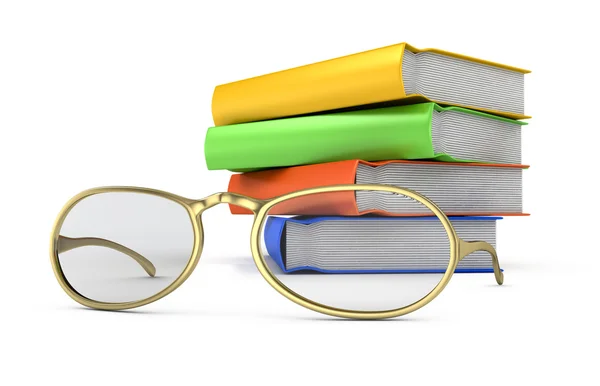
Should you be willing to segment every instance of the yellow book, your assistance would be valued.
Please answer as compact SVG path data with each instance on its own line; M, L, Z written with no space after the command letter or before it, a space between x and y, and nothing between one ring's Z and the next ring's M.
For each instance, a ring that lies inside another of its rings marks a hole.
M515 119L530 118L524 114L524 75L530 71L523 69L435 49L418 49L406 43L394 45L217 86L212 98L212 111L214 122L217 126L279 118L334 110L371 108L427 102L473 109Z

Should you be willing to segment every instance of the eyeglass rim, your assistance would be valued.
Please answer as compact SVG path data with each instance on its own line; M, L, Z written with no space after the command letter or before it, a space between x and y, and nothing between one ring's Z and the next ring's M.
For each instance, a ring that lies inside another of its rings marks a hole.
M262 200L233 193L217 193L200 200L194 200L156 189L122 186L93 188L79 193L66 203L58 215L51 232L50 251L51 264L56 277L61 287L73 300L87 307L103 310L120 310L136 308L152 303L170 294L187 280L199 262L203 248L204 237L201 216L204 211L220 203L230 203L250 209L254 212L254 221L251 230L251 251L254 262L264 279L278 292L293 302L311 310L327 315L345 318L362 319L373 319L392 318L410 313L426 305L441 293L452 277L459 260L459 246L461 242L449 220L439 207L427 198L414 191L390 185L372 184L348 184L312 188L290 193L266 200ZM360 190L385 191L403 195L421 202L438 217L447 233L450 244L450 260L445 273L436 286L423 298L405 307L380 311L361 311L336 308L313 301L298 294L283 284L269 269L260 247L260 239L267 215L271 208L281 202L306 195L349 190L356 191ZM89 196L112 192L136 193L153 195L174 201L185 208L191 220L194 236L194 244L189 261L181 273L171 284L152 296L135 301L112 303L98 301L85 297L70 285L60 265L57 246L57 242L60 230L68 214L75 205Z
M291 193L274 198L261 207L256 216L251 233L251 241L252 255L261 274L269 284L281 294L293 302L311 310L336 317L358 319L378 319L393 318L410 313L426 305L441 293L449 282L458 264L459 258L459 247L460 241L452 224L440 208L429 199L418 193L410 190L389 185L375 184L354 184L350 185L338 185L309 189ZM450 243L450 259L446 271L436 286L425 296L409 305L400 308L378 311L360 311L337 308L316 302L297 293L286 286L269 269L264 256L260 247L260 238L269 210L277 204L290 199L312 194L340 191L346 190L388 191L406 196L418 201L423 204L436 215L444 227Z
M176 289L187 280L197 265L203 249L203 233L202 222L197 220L194 210L189 204L192 200L167 192L148 188L120 186L100 187L86 190L78 194L68 201L61 210L53 226L50 243L50 258L53 271L62 289L74 300L84 306L100 310L115 311L137 308L154 302L168 295ZM151 195L174 201L185 208L192 226L194 238L194 243L190 258L180 275L169 285L152 296L135 301L119 302L102 302L87 297L77 291L69 282L61 267L58 251L58 240L61 228L70 211L81 201L88 197L106 193L134 193Z

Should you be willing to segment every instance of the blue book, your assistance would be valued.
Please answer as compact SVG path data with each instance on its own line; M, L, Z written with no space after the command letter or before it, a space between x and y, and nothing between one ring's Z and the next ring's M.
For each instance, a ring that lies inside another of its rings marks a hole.
M281 270L286 273L306 270L327 273L444 273L448 265L450 253L448 237L440 221L434 217L283 217L271 216L267 220L264 230L264 240L268 254ZM496 221L502 217L464 216L466 217L449 217L459 237L467 241L474 240L485 241L496 247ZM493 272L491 257L487 252L477 251L460 261L455 272L459 273L484 272Z

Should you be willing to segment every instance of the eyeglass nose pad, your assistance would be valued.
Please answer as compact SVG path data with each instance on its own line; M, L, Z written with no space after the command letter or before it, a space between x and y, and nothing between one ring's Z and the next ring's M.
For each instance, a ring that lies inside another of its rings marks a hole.
M486 251L491 255L492 259L492 264L496 281L498 285L502 285L504 280L504 276L501 268L500 267L499 262L496 251L492 245L486 242L482 241L466 241L459 238L459 261L470 254L477 251Z

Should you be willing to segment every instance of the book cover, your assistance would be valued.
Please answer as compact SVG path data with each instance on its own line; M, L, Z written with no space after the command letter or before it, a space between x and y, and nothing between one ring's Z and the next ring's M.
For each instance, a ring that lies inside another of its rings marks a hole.
M475 111L454 107L443 108L433 103L422 104L282 119L209 128L206 135L204 152L207 166L210 170L227 169L234 171L248 171L267 168L312 164L353 159L372 161L395 159L427 159L450 162L520 163L521 127L526 123Z
M212 112L215 125L219 126L293 116L359 106L385 104L389 105L408 104L432 101L442 104L472 108L516 119L528 118L519 107L512 108L497 102L514 93L518 101L522 106L522 75L530 71L437 49L419 49L408 44L402 43L342 57L217 86L212 97ZM421 73L428 69L432 70L432 80L443 78L442 86L451 87L447 93L421 89L410 86L415 84L414 64L406 61L410 54L426 55L437 60L429 68L426 63L418 68ZM489 101L479 101L483 88L489 93L494 90ZM445 64L449 65L447 72L439 71ZM514 78L514 87L506 87Z
M268 170L231 175L228 191L262 199L267 199L306 189L323 186L362 183L386 183L417 191L432 199L448 215L525 215L522 210L522 170L528 167L524 165L502 165L454 163L445 163L426 161L409 161L395 160L376 162L369 162L361 160L343 161ZM427 215L427 213L407 212L403 213L391 213L375 208L361 208L353 191L343 191L325 194L316 194L278 204L270 214L279 215L329 215L356 216L366 214L377 214L391 216ZM359 172L361 167L374 170L375 175L392 175L392 180L374 178L360 178ZM405 177L395 177L388 168L395 165L401 167ZM252 214L247 210L230 204L231 214ZM376 173L379 167L387 167L386 173Z
M269 258L285 273L301 271L310 271L333 274L379 273L442 273L446 270L449 258L449 250L445 253L440 246L449 239L438 218L416 217L393 218L363 217L304 217L290 218L270 216L265 223L263 237ZM496 245L496 221L502 217L488 217L466 216L464 217L449 217L460 238L482 240ZM486 252L480 251L465 257L459 264L455 272L471 273L482 272L493 272L491 258ZM372 236L376 229L377 237ZM294 230L289 228L295 226Z

